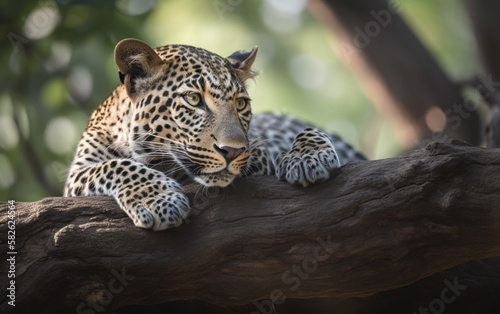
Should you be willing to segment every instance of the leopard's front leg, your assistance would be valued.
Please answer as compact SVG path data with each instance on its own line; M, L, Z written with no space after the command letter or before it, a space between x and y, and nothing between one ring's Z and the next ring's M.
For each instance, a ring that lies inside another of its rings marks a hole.
M119 205L127 214L138 228L151 228L156 231L179 226L189 213L190 209L187 197L179 192L181 186L173 179L160 172L147 167L141 163L126 159L115 159L87 166L73 166L68 177L65 190L65 196L106 195L113 196Z

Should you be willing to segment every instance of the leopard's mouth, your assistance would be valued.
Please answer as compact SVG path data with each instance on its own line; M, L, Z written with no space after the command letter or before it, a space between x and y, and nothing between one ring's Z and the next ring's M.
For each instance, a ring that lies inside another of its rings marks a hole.
M190 177L195 181L203 185L208 186L212 186L225 187L231 183L240 174L240 170L236 173L230 171L228 167L218 171L208 173L203 171L203 167L190 161L182 161L181 165L186 173Z
M237 176L238 175L232 173L226 169L215 173L202 174L195 177L194 178L195 181L206 186L217 187L225 187L232 183L233 181Z

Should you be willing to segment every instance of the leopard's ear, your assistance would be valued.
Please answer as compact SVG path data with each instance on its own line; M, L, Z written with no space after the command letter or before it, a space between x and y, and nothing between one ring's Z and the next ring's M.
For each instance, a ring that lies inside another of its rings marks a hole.
M162 60L152 48L142 41L135 39L124 39L117 44L115 48L115 61L118 67L120 80L125 86L130 99L134 101L148 88L150 82L155 78L155 74L159 73L159 67L164 64Z
M259 73L251 67L255 60L257 54L258 48L256 45L251 51L239 50L235 52L226 58L229 62L242 82L243 82L250 78L253 78Z

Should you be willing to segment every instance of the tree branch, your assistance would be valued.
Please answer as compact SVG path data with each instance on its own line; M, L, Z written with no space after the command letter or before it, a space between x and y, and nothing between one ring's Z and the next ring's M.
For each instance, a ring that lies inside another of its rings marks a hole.
M351 163L337 171L333 180L304 189L279 182L273 177L262 176L239 180L231 188L205 196L193 185L186 190L194 210L188 223L176 229L157 233L136 228L110 197L48 198L35 203L16 203L16 311L40 313L44 312L112 310L133 304L144 305L187 299L200 300L221 306L247 304L259 299L275 298L340 298L363 297L405 286L434 273L468 261L500 255L500 171L499 150L471 147L455 142L450 144L432 143L425 148L391 159ZM0 234L7 234L7 204L1 206ZM12 309L3 298L0 307L2 313ZM7 245L1 244L1 256L7 256ZM8 286L6 275L1 277L2 288ZM2 274L10 265L1 263Z
M414 147L416 143L424 138L432 138L439 141L445 141L452 138L466 141L472 144L479 144L479 119L475 110L467 110L468 117L457 127L453 122L447 123L450 113L456 116L456 112L452 111L454 105L462 107L464 101L457 87L440 67L429 51L421 42L402 17L400 13L405 10L405 2L380 0L353 0L347 1L325 0L308 0L312 13L335 35L337 44L335 51L350 69L356 74L365 93L382 113L388 116L396 124L401 143L408 148ZM439 114L440 110L447 114ZM440 132L443 127L445 132ZM435 132L440 134L431 135Z

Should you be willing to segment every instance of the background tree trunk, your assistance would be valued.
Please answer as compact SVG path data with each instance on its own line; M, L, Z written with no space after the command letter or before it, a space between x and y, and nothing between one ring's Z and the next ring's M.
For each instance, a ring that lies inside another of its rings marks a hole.
M388 3L384 0L357 0L347 1L325 0L308 0L312 11L337 38L338 45L336 51L349 68L355 73L367 95L381 112L395 122L402 144L408 148L415 146L424 138L440 141L445 141L452 138L464 140L475 145L479 143L480 135L480 125L476 111L469 112L468 118L463 120L459 128L446 119L455 104L460 105L464 103L460 90L442 70L432 56L400 16L399 12L404 9L404 2L395 2L397 6ZM432 136L431 132L439 132Z
M497 89L500 85L500 40L498 35L500 31L500 20L498 17L500 10L500 2L496 1L480 0L464 0L467 7L467 11L471 19L478 45L479 51L484 68L484 71L487 76L491 76L491 80L496 83L496 88L482 89L484 97L487 102L490 106L490 115L487 123L486 136L486 143L487 147L496 148L500 147L500 94Z
M255 300L275 298L276 303L283 303L284 299L339 298L362 298L409 285L425 277L468 261L500 256L500 170L499 151L452 144L436 144L392 159L351 163L337 171L333 180L304 189L279 182L273 177L260 176L238 181L232 188L205 196L193 186L187 192L194 210L187 224L177 229L156 233L136 228L110 197L50 198L34 203L16 203L16 308L8 306L4 296L0 308L2 314L14 310L21 312L51 313L65 311L110 311L129 305L148 305L179 300L198 300L219 306L249 305ZM0 234L7 234L7 204L1 206ZM1 272L6 274L10 264L2 262ZM2 242L1 254L8 257L7 246ZM6 275L1 277L1 287L8 287ZM458 285L470 287L471 283L457 282Z
M492 80L496 82L500 82L500 60L498 56L500 55L500 40L497 38L500 31L500 20L498 17L500 10L500 2L487 0L464 0L467 10L467 12L471 20L478 46L478 50L486 73L492 75Z

